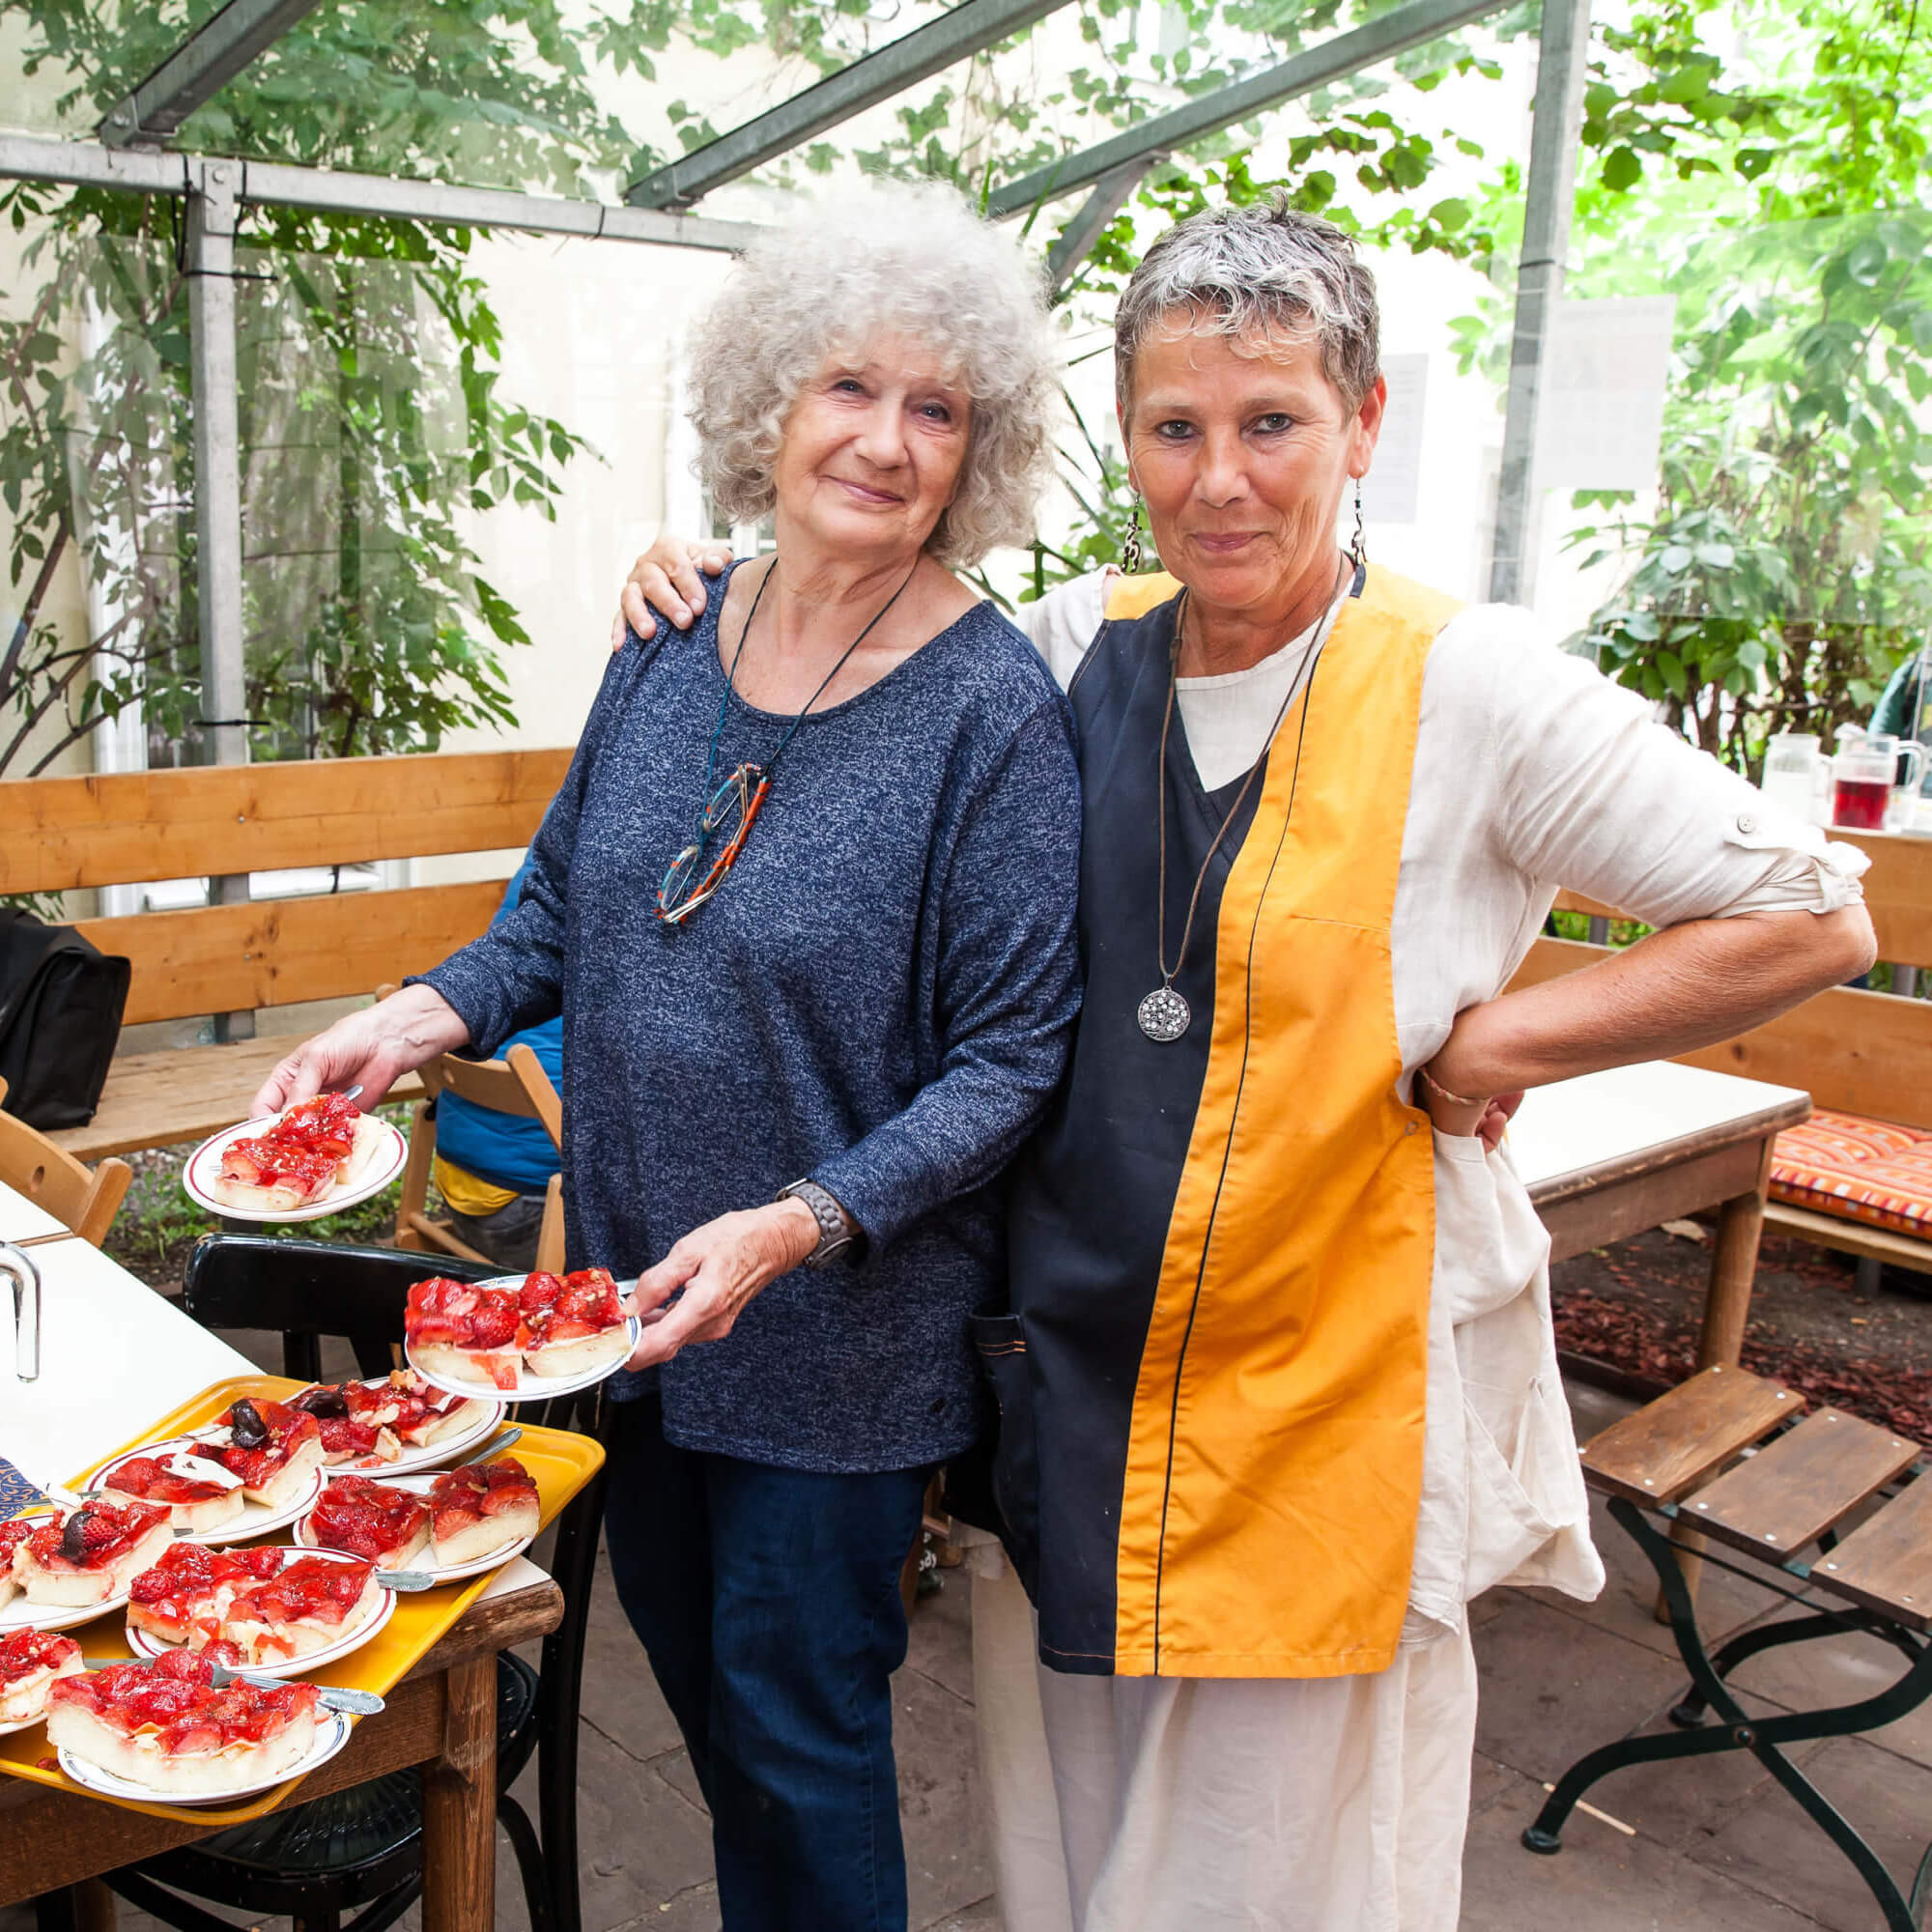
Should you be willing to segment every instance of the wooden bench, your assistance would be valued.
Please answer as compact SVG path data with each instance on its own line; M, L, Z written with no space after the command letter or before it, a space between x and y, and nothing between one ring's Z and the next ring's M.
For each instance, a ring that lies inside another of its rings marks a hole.
M0 895L54 893L194 876L218 877L525 847L563 777L571 754L564 749L388 757L0 781ZM99 950L133 961L126 1025L268 1009L356 995L432 965L484 930L501 899L501 879L238 903L75 922ZM270 1025L256 1037L232 1043L128 1054L115 1060L94 1122L49 1136L59 1147L84 1160L200 1138L244 1118L260 1082L300 1036ZM393 1097L417 1098L423 1090L412 1076Z
M1834 987L1751 1033L1678 1058L1686 1064L1807 1091L1818 1108L1932 1130L1932 1002L1888 993ZM1863 848L1874 862L1864 880L1866 905L1877 930L1879 958L1912 971L1932 963L1932 839L1832 831L1831 838ZM1766 1225L1857 1257L1871 1273L1884 1262L1932 1273L1932 1241L1773 1200L1766 1208ZM1612 951L1607 946L1547 938L1538 941L1512 984L1534 984L1593 963ZM1626 917L1613 909L1574 894L1562 894L1556 907L1599 919Z
M1922 1455L1919 1444L1829 1407L1806 1415L1802 1396L1733 1367L1712 1367L1603 1432L1583 1451L1584 1477L1656 1569L1690 1688L1670 1713L1675 1732L1631 1736L1589 1752L1565 1774L1521 1839L1528 1850L1553 1856L1569 1814L1598 1778L1635 1765L1697 1760L1731 1751L1750 1751L1828 1834L1867 1883L1890 1932L1918 1932L1923 1886L1901 1887L1862 1837L1786 1752L1812 1740L1861 1734L1899 1720L1932 1695L1932 1480L1909 1475ZM1729 1683L1736 1668L1766 1650L1849 1633L1869 1634L1901 1654L1906 1665L1888 1688L1837 1706L1764 1714L1747 1710ZM1702 1554L1797 1605L1804 1614L1753 1621L1711 1653L1698 1625L1688 1575L1696 1560L1673 1531L1691 1525L1708 1542Z

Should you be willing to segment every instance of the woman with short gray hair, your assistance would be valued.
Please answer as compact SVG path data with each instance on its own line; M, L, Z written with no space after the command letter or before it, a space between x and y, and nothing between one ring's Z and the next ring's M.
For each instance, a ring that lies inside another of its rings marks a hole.
M1076 583L1030 608L1029 628L1069 679L1083 768L1082 1010L1065 1086L1014 1173L1008 1232L1012 1311L976 1323L1002 1410L996 1485L1006 1547L1037 1609L1037 1632L1001 1581L975 1583L976 1684L980 1712L1043 1716L1044 1751L1028 1752L1023 1721L986 1739L1009 1928L1025 1932L1455 1932L1477 1696L1466 1605L1496 1581L1533 1582L1589 1598L1603 1583L1554 1354L1544 1232L1499 1140L1525 1089L1727 1038L1861 970L1873 952L1856 877L1862 864L1652 720L1642 699L1536 639L1522 612L1463 608L1368 559L1359 494L1384 412L1373 284L1346 235L1281 203L1199 213L1159 239L1126 288L1116 324L1120 413L1130 476L1166 572ZM1508 990L1560 883L1660 928L1634 948L1562 980Z
M978 1439L986 1419L967 1322L1004 1298L999 1175L1045 1108L1064 1064L1078 994L1072 926L1079 793L1066 705L1028 640L949 570L1027 534L1044 452L1051 368L1039 280L1015 244L947 190L923 187L812 208L750 249L698 330L694 366L703 469L721 515L773 518L776 552L736 568L700 626L625 640L612 659L565 781L534 843L521 901L490 932L392 998L333 1027L283 1064L259 1098L264 1109L359 1082L368 1106L406 1069L466 1043L487 1054L511 1032L563 1010L566 1218L573 1262L638 1275L643 1338L612 1393L606 1529L614 1584L680 1727L712 1819L721 1910L727 1932L898 1932L907 1917L888 1682L908 1642L898 1584L933 1467Z

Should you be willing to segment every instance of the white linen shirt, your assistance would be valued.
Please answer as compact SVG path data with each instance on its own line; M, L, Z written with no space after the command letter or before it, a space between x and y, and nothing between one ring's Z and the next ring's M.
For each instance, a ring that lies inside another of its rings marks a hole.
M1392 929L1394 1002L1405 1086L1445 1041L1459 1011L1501 994L1538 935L1559 887L1582 893L1657 926L1769 909L1827 913L1861 899L1866 856L1781 810L1743 779L1657 721L1645 700L1539 639L1528 611L1483 605L1463 610L1437 634L1426 663ZM1464 1604L1496 1581L1536 1582L1591 1598L1605 1576L1588 1535L1586 1497L1557 1368L1548 1280L1548 1238L1504 1151L1486 1156L1478 1140L1435 1134L1436 1240L1430 1321L1424 1481L1406 1642L1462 1628ZM1101 624L1112 571L1068 582L1015 614L1065 687ZM1203 783L1227 781L1232 734L1248 729L1247 763L1260 755L1275 714L1236 678L1212 680L1191 699L1214 707L1200 735L1215 761ZM1285 685L1313 632L1254 668Z

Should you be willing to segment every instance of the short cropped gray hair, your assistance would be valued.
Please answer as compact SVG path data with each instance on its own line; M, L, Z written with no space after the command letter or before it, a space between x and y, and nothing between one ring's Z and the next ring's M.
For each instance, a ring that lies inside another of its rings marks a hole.
M1328 221L1295 211L1280 191L1264 204L1206 210L1178 223L1150 246L1118 306L1115 333L1117 394L1123 415L1129 407L1135 360L1149 336L1182 310L1188 313L1185 329L1241 337L1313 336L1320 344L1324 374L1353 409L1360 404L1379 375L1379 323L1376 284L1347 233Z
M694 335L692 418L699 439L698 469L720 516L735 524L757 521L774 506L774 469L788 415L801 391L835 347L861 348L880 331L903 331L934 352L972 401L967 455L954 499L938 523L925 550L945 564L972 565L996 546L1025 544L1034 534L1034 511L1050 465L1049 416L1054 372L1040 273L1012 237L981 220L961 194L937 185L881 186L811 206L753 242Z

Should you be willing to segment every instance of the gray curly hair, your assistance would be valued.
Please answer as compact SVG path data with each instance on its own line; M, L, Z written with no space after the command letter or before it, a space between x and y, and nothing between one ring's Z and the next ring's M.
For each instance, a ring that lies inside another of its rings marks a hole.
M1352 408L1358 407L1379 375L1379 317L1375 281L1346 232L1329 222L1293 209L1279 190L1266 204L1207 210L1178 223L1148 248L1118 307L1115 331L1117 395L1123 414L1129 408L1135 361L1154 329L1171 327L1234 336L1313 338L1320 344L1324 373Z
M696 331L692 345L693 420L699 440L698 469L720 515L734 523L757 521L774 506L774 468L790 410L834 347L860 347L881 331L901 331L932 349L972 400L968 448L956 494L924 548L943 564L972 565L996 546L1027 543L1050 463L1048 413L1055 376L1039 272L1013 239L981 220L955 190L926 185L885 186L807 208L753 243Z

